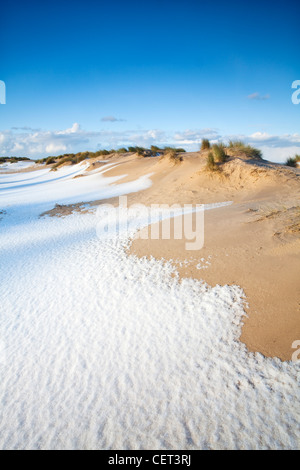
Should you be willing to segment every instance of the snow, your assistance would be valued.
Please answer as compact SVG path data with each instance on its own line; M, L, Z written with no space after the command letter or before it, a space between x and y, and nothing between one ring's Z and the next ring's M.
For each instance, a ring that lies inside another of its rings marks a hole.
M9 172L21 170L29 168L35 165L35 162L29 161L20 161L12 163L8 162L7 162L0 164L0 173L7 171L9 171Z
M0 449L246 449L299 449L299 363L283 363L277 359L267 359L259 354L248 353L244 345L238 341L243 315L243 291L237 286L210 287L198 281L187 279L180 282L169 264L127 256L124 249L130 234L120 225L118 233L105 238L97 228L102 210L87 214L76 214L63 218L38 217L42 211L52 208L55 203L88 202L91 198L100 199L144 189L152 183L147 176L130 183L116 184L117 178L103 178L104 169L83 178L72 178L85 172L85 164L67 167L55 172L45 170L13 175L2 175L0 179L0 209L5 211L0 222L0 291L1 299L0 322ZM145 222L137 217L131 228L132 233ZM124 207L121 211L124 218L129 215Z

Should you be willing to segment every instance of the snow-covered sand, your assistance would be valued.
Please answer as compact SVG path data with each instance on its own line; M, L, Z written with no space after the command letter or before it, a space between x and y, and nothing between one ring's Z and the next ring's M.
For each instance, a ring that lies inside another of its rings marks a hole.
M12 162L7 162L0 164L0 173L5 172L10 172L22 170L27 169L33 166L35 166L35 162L29 161L17 161L19 162L10 163Z
M134 182L114 185L118 178L104 178L99 171L83 178L71 179L85 171L85 163L72 167L66 167L56 172L44 171L0 176L0 214L1 311L0 316L0 401L1 405L0 444L1 449L21 448L80 449L92 448L129 449L152 448L182 449L267 448L299 448L299 363L285 363L247 352L245 346L238 341L243 313L243 294L240 288L227 286L211 288L197 281L174 278L171 266L125 255L124 247L128 242L128 235L122 231L112 238L102 237L97 227L101 211L89 214L74 214L65 218L38 218L39 214L59 203L85 202L141 190L152 183L146 175ZM142 223L137 220L135 229Z

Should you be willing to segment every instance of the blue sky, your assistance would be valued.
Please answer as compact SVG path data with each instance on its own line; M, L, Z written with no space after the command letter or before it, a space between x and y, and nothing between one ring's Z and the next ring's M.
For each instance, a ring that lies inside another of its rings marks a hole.
M30 156L34 158L68 152L136 144L172 144L196 151L203 136L217 141L234 137L241 138L262 148L266 157L278 162L300 150L300 106L292 103L292 82L300 79L300 50L299 21L300 6L293 1L280 2L168 1L123 1L107 2L86 0L87 1L13 2L1 6L0 28L1 50L0 77L6 84L6 105L0 105L0 155Z

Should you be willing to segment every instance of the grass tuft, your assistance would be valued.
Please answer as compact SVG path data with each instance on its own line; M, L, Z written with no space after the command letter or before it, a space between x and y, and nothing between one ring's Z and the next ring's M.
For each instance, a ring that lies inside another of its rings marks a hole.
M209 171L215 171L217 168L214 156L215 155L211 152L210 151L207 157L206 164L206 170Z
M211 145L210 147L210 141L207 139L202 139L201 148L201 150L206 150L210 149Z
M227 158L224 148L223 144L214 144L212 148L215 161L218 162L223 163L225 162Z
M240 152L249 157L262 159L262 152L258 149L253 147L248 144L246 144L242 141L237 141L239 140L234 141L230 140L228 144L228 148L231 149L236 152Z
M297 167L297 162L299 162L300 160L300 155L295 155L295 157L291 157L287 158L286 163L285 161L285 165L289 166L290 167Z

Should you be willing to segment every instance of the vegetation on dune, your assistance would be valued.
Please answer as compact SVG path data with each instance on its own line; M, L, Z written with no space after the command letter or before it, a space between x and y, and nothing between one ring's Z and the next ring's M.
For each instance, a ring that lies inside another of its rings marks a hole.
M215 171L217 168L214 156L215 155L211 152L209 152L209 153L206 160L206 170L211 171Z
M183 157L180 156L178 151L175 149L169 148L171 149L166 150L164 154L164 156L170 160L172 162L176 164L181 162L182 160L183 162Z
M55 161L55 157L49 157L46 159L46 163L45 161L46 165L47 165L55 163L56 159Z
M176 164L182 162L183 160L183 156L180 155L181 151L181 149L170 147L165 147L161 152L160 156L160 160L162 160L167 159Z
M223 144L222 143L220 144L214 144L212 147L214 158L216 162L224 163L226 161L227 157L227 156L224 149L225 148Z
M296 167L296 160L294 158L291 157L287 158L285 165L286 164L288 166L292 167Z
M201 150L205 149L203 150L211 149L208 154L206 159L206 163L205 170L210 172L215 171L220 171L221 169L220 164L225 163L227 159L226 150L225 152L226 147L223 143L215 144L211 145L207 138L202 140Z
M76 164L86 159L101 157L105 157L109 155L118 154L123 154L134 153L141 157L155 157L166 158L175 163L181 162L183 158L181 154L187 151L183 148L178 148L170 146L160 147L152 144L150 148L145 148L141 146L137 146L121 147L117 149L102 149L94 152L88 151L75 153L67 153L56 156L49 156L35 161L40 164L52 165L52 170L56 170L61 166L65 164ZM207 158L206 169L211 170L221 170L221 164L226 163L228 156L238 156L243 155L252 158L262 158L262 154L260 150L253 147L239 140L230 140L227 146L221 142L212 144L204 137L201 144L201 150L210 150ZM4 163L8 161L14 162L31 159L25 157L0 157L0 163ZM300 160L300 155L296 155L286 160L286 165L295 167Z
M210 149L211 145L210 146L210 142L209 140L204 138L203 140L202 138L201 149L202 150L206 150Z
M183 148L178 148L171 146L166 146L162 148L154 145L153 144L150 148L150 151L153 156L154 156L157 154L168 154L166 153L171 152L175 151L177 153L184 153L187 151Z
M42 164L46 163L47 164L53 164L52 170L55 170L65 163L76 164L86 159L95 158L102 156L106 156L116 151L113 150L108 151L104 149L105 150L101 150L94 152L87 151L85 152L80 152L75 154L73 153L69 153L61 155L54 157L47 157L36 161L37 163Z
M165 146L163 149L163 152L166 153L175 151L177 153L183 153L186 151L182 148L178 148L169 146Z
M66 163L77 164L84 160L88 158L91 158L86 154L89 154L89 152L84 152L86 153L76 154L77 155L71 154L66 156L62 158L61 158L53 165L52 170L56 170L59 167Z
M137 155L142 156L143 156L146 149L142 147L136 147L136 151Z
M294 157L290 157L286 160L285 164L288 166L293 167L297 167L297 163L300 162L300 155L298 154L297 153Z
M128 149L129 152L139 154L137 155L141 156L145 155L146 152L150 152L149 150L143 147L137 146L129 146Z
M137 153L139 155L143 154L143 153L146 149L142 147L136 146L130 146L129 148L128 146L128 151L132 153Z
M56 156L49 156L35 161L40 164L52 165L52 169L54 170L67 163L72 164L76 164L86 159L109 156L115 153L122 154L134 153L142 157L152 157L159 156L162 158L166 157L173 161L178 162L184 160L179 154L187 152L184 148L179 148L168 146L160 147L156 145L151 145L150 149L139 146L122 147L118 149L102 149L94 152L88 151L75 153L68 153ZM207 167L216 169L219 164L225 163L229 155L234 156L244 155L251 158L262 158L262 154L260 150L253 147L241 141L235 140L230 140L227 146L222 143L216 143L212 145L208 139L202 138L201 150L211 150L211 154L208 158L208 162ZM0 157L0 163L4 163L8 161L15 162L23 160L31 160L26 157ZM300 159L300 154L287 160L286 165L295 166Z
M238 153L238 152L242 153L248 157L257 158L262 158L262 152L258 149L249 145L250 144L246 144L242 141L238 141L238 140L234 141L230 140L228 144L228 148L232 150L233 152Z
M52 165L52 171L67 163L72 164L76 164L86 159L101 157L103 157L117 153L118 154L126 154L130 152L145 157L167 154L173 155L174 151L176 154L185 152L185 149L181 148L175 148L167 146L163 148L153 145L149 149L139 146L122 147L116 150L114 149L106 150L108 149L102 149L95 152L88 151L75 153L67 153L56 156L49 156L36 160L36 163L41 164ZM30 159L26 157L8 157L0 157L0 163L4 163L8 161L13 162L21 161ZM179 162L182 159L178 158Z
M0 164L8 162L11 163L16 163L22 161L29 161L31 160L27 157L18 157L10 156L12 157L4 156L2 157L0 157Z
M105 149L103 150L101 150L95 153L98 154L94 156L106 156L110 154L111 152Z
M229 145L225 145L221 142L212 145L208 139L202 139L201 147L201 151L206 150L212 149L214 157L216 162L224 163L226 160L228 155L226 155L226 149L229 149L231 153L230 154L236 155L241 154L248 157L253 158L262 158L262 153L259 149L255 148L250 145L238 140L230 140L228 144Z
M163 150L157 146L153 145L151 145L150 150L152 154L154 154L158 152L160 152Z
M245 145L243 141L235 140L229 140L228 144L228 148L241 148L245 146L243 145Z

